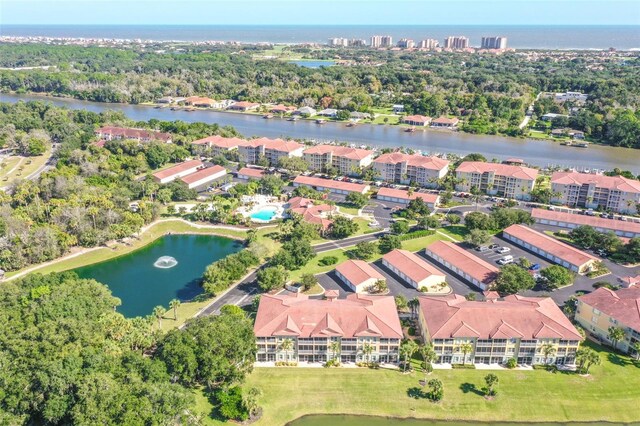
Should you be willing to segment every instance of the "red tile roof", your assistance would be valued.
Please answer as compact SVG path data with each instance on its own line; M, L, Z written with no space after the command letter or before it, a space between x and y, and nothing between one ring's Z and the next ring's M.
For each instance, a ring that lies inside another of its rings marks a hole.
M375 163L386 164L396 164L405 162L410 166L439 171L449 166L450 161L434 156L426 156L414 154L412 155L400 153L388 153L380 156L374 160Z
M279 104L272 107L271 107L269 111L274 112L287 112L292 111L296 109L296 107L291 106L287 106L280 104Z
M494 173L495 175L511 177L527 180L535 180L538 175L538 170L532 168L521 166L496 163L473 161L465 161L460 164L456 170L456 172L472 173Z
M431 117L420 115L410 115L412 116L407 116L403 118L402 122L412 122L425 123L429 123L432 119Z
M128 128L124 128L112 126L106 126L99 128L96 132L104 135L107 134L112 136L110 137L117 136L132 139L155 139L163 141L171 140L172 136L168 133L150 131L142 129Z
M229 107L234 109L237 108L249 108L261 105L258 103L254 103L246 101L238 101L240 102L236 102Z
M196 182L200 180L223 172L226 174L226 170L223 166L215 165L214 166L202 169L199 170L180 179L185 183L190 184Z
M442 240L433 243L426 247L426 252L434 253L449 263L478 281L488 285L493 282L497 276L499 269L480 258L470 253L466 250L451 242Z
M306 295L298 294L294 296L262 294L254 326L254 332L257 337L282 336L313 337L324 337L339 336L348 338L361 337L379 337L400 339L403 335L394 300L392 296L368 296L360 294L349 294L346 299L335 299L329 300L309 299Z
M460 121L456 118L450 118L442 116L438 118L433 120L432 123L441 124L454 125L458 123Z
M503 234L507 234L517 238L549 253L573 265L581 266L597 259L593 256L586 253L543 233L541 233L523 225L515 224L503 230Z
M640 332L640 287L632 287L613 291L604 287L602 287L594 291L585 295L578 297L578 300L598 310L615 319L620 323L637 331Z
M610 176L590 174L574 172L557 172L552 174L551 181L552 184L574 185L594 185L601 188L606 188L612 190L618 190L623 192L640 193L640 181L626 178L622 176Z
M439 297L419 297L420 304L431 339L444 339L470 337L481 339L503 339L518 338L524 340L533 340L545 338L556 338L564 340L583 340L580 334L551 298L524 297L517 295L508 296L503 299L492 299L488 301L469 301L460 295L448 295Z
M193 168L195 167L199 168L204 166L203 162L199 160L190 160L178 164L172 167L159 171L153 174L153 176L159 179L163 179L177 174Z
M542 219L554 221L558 221L580 225L587 225L598 228L607 229L625 232L630 232L640 234L640 223L631 222L584 215L534 208L531 215L533 219L539 220Z
M437 194L427 193L413 192L410 196L408 191L402 190L383 187L378 190L377 197L383 196L390 197L407 200L411 200L419 198L423 199L425 203L430 204L436 204L439 197Z
M364 193L367 189L368 185L351 183L350 182L334 181L336 180L318 178L306 176L297 176L293 182L299 185L304 185L342 190L350 192L355 192Z
M366 262L361 260L347 260L336 267L335 269L350 282L354 285L357 286L371 279L382 280L386 279L383 275Z
M441 276L443 281L445 280L445 274L427 262L416 254L406 250L396 249L383 256L383 260L390 264L417 283L418 283L434 275Z
M265 174L265 171L261 169L256 169L245 167L244 167L237 171L238 176L240 175L244 175L249 177L258 179L262 178Z
M300 197L294 197L289 200L289 211L301 215L306 222L317 224L324 230L328 229L333 222L333 221L325 217L326 214L335 211L337 207L326 204L322 204L314 205L315 201L311 199Z
M246 142L245 140L236 137L228 138L217 135L213 135L208 137L193 141L192 144L199 145L206 145L204 144L215 146L221 148L231 149L236 147Z
M305 146L294 141L289 141L281 139L271 139L263 137L264 138L259 138L248 141L246 145L254 147L263 146L267 149L284 152L291 152L299 149Z
M337 157L342 157L354 160L361 160L369 156L373 155L373 151L365 149L352 148L348 147L332 145L326 145L316 145L312 147L305 150L303 154L318 155L324 155L331 153Z

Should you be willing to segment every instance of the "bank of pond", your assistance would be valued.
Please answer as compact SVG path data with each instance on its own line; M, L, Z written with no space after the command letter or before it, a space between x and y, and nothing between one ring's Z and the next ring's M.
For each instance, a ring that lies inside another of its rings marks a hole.
M172 299L178 299L182 301L191 300L202 292L199 280L208 265L240 250L243 246L240 241L218 236L178 234L180 235L166 235L139 249L124 255L112 259L78 268L73 270L82 278L93 279L108 286L114 296L119 297L122 303L116 310L127 317L151 315L154 307L159 305L166 308Z
M640 423L582 422L547 422L543 423L539 422L490 422L454 421L440 421L416 419L405 419L370 416L344 415L309 415L300 418L288 423L287 426L389 426L393 425L408 426L640 426Z

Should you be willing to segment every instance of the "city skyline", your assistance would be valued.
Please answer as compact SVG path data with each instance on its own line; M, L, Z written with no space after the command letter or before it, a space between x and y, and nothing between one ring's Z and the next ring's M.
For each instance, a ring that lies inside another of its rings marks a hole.
M253 0L217 0L206 2L199 0L188 0L180 2L173 0L135 0L127 2L120 0L113 1L99 0L3 0L0 24L9 25L230 25L375 25L383 22L387 25L542 25L640 25L640 3L630 0L603 1L599 0L562 0L558 1L506 0L481 1L401 0L395 2L354 0L349 2L333 0L327 0L322 7L313 9L294 0L257 1Z

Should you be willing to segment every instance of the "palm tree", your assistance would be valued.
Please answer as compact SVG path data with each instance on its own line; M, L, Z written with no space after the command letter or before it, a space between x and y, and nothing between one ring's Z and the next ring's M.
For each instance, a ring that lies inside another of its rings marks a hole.
M486 376L485 377L485 382L487 386L486 388L488 397L489 396L494 396L496 393L494 386L498 384L499 380L498 376L492 373L491 373Z
M331 358L335 359L339 353L341 348L341 345L339 341L335 340L334 340L330 342L329 349L331 350L333 357Z
M169 304L169 308L173 310L174 317L174 321L177 321L177 309L181 304L180 300L178 299L172 299Z
M362 351L365 357L366 362L369 363L370 361L371 354L373 353L374 347L368 342L364 344L362 348Z
M412 317L414 320L417 316L418 309L420 302L419 304L419 299L416 297L415 297L408 302L408 306L411 310Z
M544 364L547 365L548 363L549 358L555 354L556 352L556 347L551 343L545 343L540 347L540 351L543 353L544 357Z
M635 342L631 344L631 348L635 351L635 355L634 356L636 360L640 360L640 341L635 341Z
M293 342L291 339L287 338L280 343L280 350L286 353L284 354L287 355L289 354L287 353L293 349ZM285 357L288 359L288 356Z
M431 369L431 364L436 360L437 356L434 350L432 344L427 343L420 346L420 353L423 359L425 372L428 373Z
M162 322L162 318L165 313L166 313L166 309L159 305L155 307L154 308L152 312L153 316L157 319L158 323L158 329L161 329Z
M610 339L613 344L614 349L618 350L617 346L618 342L624 339L625 335L625 330L619 327L615 327L611 326L608 330L608 338Z
M404 370L405 372L410 359L415 353L418 349L418 346L413 340L409 339L410 340L405 340L402 344L400 348L400 353L405 357Z
M588 374L591 365L600 365L601 361L600 355L594 350L590 348L580 348L576 353L576 360L578 364L578 370L584 374Z
M476 186L472 186L470 189L470 193L472 194L472 197L471 197L475 204L475 208L477 212L479 205L479 201L480 201L482 197L480 189Z
M471 343L467 342L466 343L460 344L458 347L458 351L461 351L463 354L463 365L467 364L466 363L466 360L467 354L473 351L473 346Z

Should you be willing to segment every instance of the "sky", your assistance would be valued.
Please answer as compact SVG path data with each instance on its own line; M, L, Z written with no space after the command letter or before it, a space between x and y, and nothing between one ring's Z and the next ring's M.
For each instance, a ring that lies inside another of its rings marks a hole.
M152 25L164 24L197 25L420 25L640 25L640 0L357 0L128 0L0 0L0 25L15 24L49 25L53 24Z

